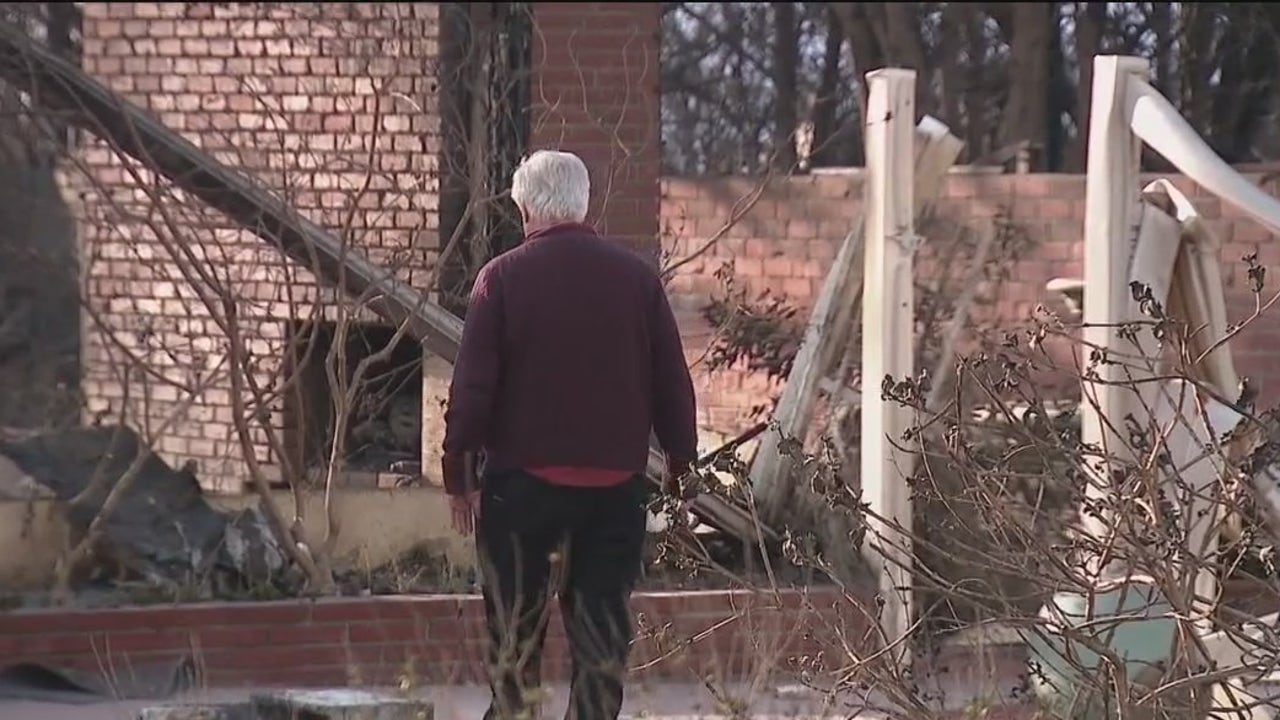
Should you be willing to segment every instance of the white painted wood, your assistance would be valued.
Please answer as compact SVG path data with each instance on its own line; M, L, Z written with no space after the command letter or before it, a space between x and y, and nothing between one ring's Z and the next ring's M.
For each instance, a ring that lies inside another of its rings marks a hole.
M1126 96L1129 77L1144 78L1149 69L1147 61L1129 57L1101 56L1094 59L1094 67L1086 177L1084 274L1087 296L1083 311L1085 326L1083 332L1086 373L1094 373L1093 381L1083 383L1081 413L1083 442L1101 450L1087 462L1091 477L1085 492L1086 501L1104 503L1111 487L1107 468L1112 459L1132 460L1125 441L1107 421L1107 417L1119 423L1133 403L1132 392L1114 385L1124 381L1123 368L1117 364L1093 364L1088 360L1092 348L1121 348L1122 342L1115 323L1122 321L1129 309L1128 259L1135 240L1139 207L1138 182L1140 143L1129 127L1129 107ZM1093 537L1103 537L1110 523L1105 513L1084 513L1081 528ZM1100 574L1108 569L1095 566L1094 571Z
M1223 630L1203 636L1202 641L1208 654L1215 659L1224 671L1233 671L1247 665L1272 663L1277 640L1276 629L1280 627L1280 613L1272 613L1245 624L1240 630L1227 631Z
M1150 288L1154 300L1167 311L1169 295L1174 282L1175 265L1181 246L1182 226L1175 218L1147 199L1149 193L1145 189L1140 205L1140 223L1136 239L1127 250L1125 286L1125 296L1118 305L1121 312L1111 322L1134 323L1138 330L1128 337L1118 337L1116 344L1108 346L1108 358L1118 364L1118 376L1129 385L1123 393L1115 393L1125 404L1124 413L1131 413L1139 422L1143 422L1163 386L1148 381L1160 372L1162 345L1149 324L1155 320L1143 312L1142 304L1134 299L1129 283L1140 283Z
M926 114L916 127L915 136L914 174L912 180L914 188L913 204L917 216L929 212L934 201L940 196L945 178L963 149L964 143L952 134L946 123Z
M955 163L964 147L964 143L948 131L942 132L946 127L942 122L931 116L924 116L917 127L914 179L916 218L928 217L932 213L935 202L940 194L946 176L953 173ZM849 343L838 365L829 375L843 383L849 375L849 369L861 361L860 347ZM853 317L853 324L860 323L860 314Z
M892 657L905 667L911 662L910 643L906 638L912 623L912 511L908 484L915 453L902 436L913 420L912 410L883 398L879 388L886 375L896 380L914 377L914 326L913 256L918 240L914 231L913 134L915 71L886 68L866 74L869 91L866 132L866 252L864 273L862 367L863 386L861 476L863 494L871 509L866 549L868 559L880 577L879 589L883 602L881 624L884 640L894 648Z
M863 288L863 221L860 216L844 240L828 274L811 315L800 347L775 410L772 429L764 435L751 465L750 476L754 494L768 521L778 520L772 514L785 505L785 498L792 491L791 461L779 453L782 438L807 438L819 390L843 402L855 401L859 394L842 386L843 376L835 367L848 350L851 331L858 320ZM947 170L960 154L964 144L952 135L946 125L927 115L915 130L917 139L913 174L903 180L915 184L916 212L925 211L927 203L937 197Z
M1217 441L1244 419L1229 408L1198 391L1190 381L1180 379L1149 386L1158 389L1157 394L1142 393L1144 401L1150 402L1175 471L1164 479L1170 495L1182 505L1186 543L1182 550L1184 591L1190 599L1193 622L1202 636L1213 631L1211 616L1219 594L1218 574L1210 559L1216 555L1220 526L1220 479L1227 470ZM1149 235L1147 219L1165 218L1150 227L1161 226L1161 245L1139 243L1139 260L1135 264L1134 278L1146 282L1168 313L1202 330L1190 339L1190 355L1196 356L1222 336L1226 324L1216 327L1208 320L1213 308L1222 304L1221 295L1215 301L1198 275L1202 267L1196 256L1195 222L1198 217L1193 204L1173 184L1161 178L1144 188L1144 236ZM1238 716L1246 694L1242 682L1230 680L1213 687L1214 705ZM1213 387L1221 374L1202 364L1187 370ZM1232 377L1234 373L1228 354L1226 370ZM1170 221L1177 227L1172 233L1163 227ZM1176 237L1172 247L1167 247L1167 236ZM1140 273L1139 267L1149 268L1149 273Z
M1280 233L1280 202L1240 174L1215 153L1167 100L1140 75L1132 74L1126 78L1132 103L1131 124L1133 132L1188 177L1206 190L1251 216L1274 233ZM1133 58L1120 58L1134 61L1146 67L1146 61Z
M1161 385L1163 390L1156 399L1154 414L1177 478L1177 486L1169 488L1170 496L1182 501L1187 545L1184 551L1188 558L1209 558L1216 552L1219 503L1217 493L1219 481L1226 468L1216 439L1233 430L1243 421L1243 417L1211 398L1200 397L1193 383L1184 379L1175 379ZM1206 567L1194 573L1194 579L1187 589L1193 596L1211 600L1217 597L1218 585L1215 570ZM1198 622L1207 632L1208 624L1203 621L1213 609L1211 604L1193 601L1193 610Z
M1119 268L1128 244L1128 217L1138 173L1137 154L1143 139L1199 184L1251 214L1274 231L1280 230L1280 205L1225 164L1146 81L1147 61L1138 58L1096 57L1086 199L1085 299L1086 342L1114 353L1125 344L1112 324L1126 321L1123 280L1142 280L1169 311L1201 329L1191 340L1192 357L1204 356L1190 372L1228 399L1235 391L1236 373L1226 347L1208 352L1226 333L1226 316L1214 239L1196 215L1194 205L1170 183L1161 180L1146 187L1139 238L1130 255L1129 273ZM1160 384L1154 398L1144 389L1142 399L1154 402L1156 415L1167 432L1166 445L1180 469L1181 484L1192 492L1182 499L1190 522L1187 555L1211 556L1216 546L1219 479L1226 470L1216 438L1242 421L1234 411L1195 389L1187 380ZM1108 417L1117 421L1129 413L1143 417L1134 392L1086 382L1082 411L1085 441L1103 444L1111 457L1124 461L1129 454L1105 422ZM1192 616L1209 655L1222 670L1239 664L1242 653L1212 629L1208 616L1217 596L1215 572L1202 570L1189 579L1194 593ZM1252 700L1241 677L1234 677L1214 685L1212 718L1259 719L1272 715L1261 708L1246 709ZM1134 371L1126 362L1099 369L1101 380L1122 381ZM1178 224L1174 264L1170 273L1167 247L1172 234L1161 215ZM1110 489L1104 481L1088 489L1087 497L1104 497ZM1169 216L1150 203L1162 195L1173 203ZM1147 352L1157 343L1142 339L1133 352ZM1104 518L1087 529L1095 533L1104 532L1108 521ZM1243 451L1240 441L1227 451ZM1105 465L1094 467L1100 480Z

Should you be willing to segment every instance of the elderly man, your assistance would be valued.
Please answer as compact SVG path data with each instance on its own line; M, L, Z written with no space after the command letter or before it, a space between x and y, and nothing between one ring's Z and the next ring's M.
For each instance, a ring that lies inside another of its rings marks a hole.
M657 272L640 257L604 239L584 223L589 201L589 172L577 155L539 150L515 171L511 193L524 221L525 242L485 265L474 282L446 413L443 471L456 529L467 535L475 528L483 573L493 699L486 719L537 717L539 670L549 595L557 591L573 660L569 719L598 720L615 719L621 709L626 661L633 632L628 600L640 573L650 487L644 475L652 430L667 456L669 477L677 477L696 459L695 398L674 317ZM470 485L471 461L483 452L484 467L478 489ZM563 585L551 588L551 566L558 557Z

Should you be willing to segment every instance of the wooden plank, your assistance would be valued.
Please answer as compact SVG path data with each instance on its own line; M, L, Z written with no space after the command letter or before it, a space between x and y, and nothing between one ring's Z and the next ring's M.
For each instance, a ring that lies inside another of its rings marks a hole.
M820 384L835 352L841 350L848 335L848 312L852 305L851 291L863 254L862 223L858 222L844 239L824 283L775 411L772 427L763 437L750 468L750 481L757 504L771 521L780 520L776 516L785 504L785 497L790 494L792 460L780 452L783 438L802 438L811 417Z
M1150 289L1152 298L1167 311L1170 293L1174 283L1174 271L1181 245L1182 227L1176 219L1158 205L1163 193L1158 190L1144 194L1139 204L1140 218L1138 232L1125 250L1126 292L1121 308L1120 323L1151 323L1153 318L1144 314L1142 303L1134 299L1130 283L1140 283ZM1140 330L1108 347L1108 358L1118 365L1118 374L1131 390L1120 395L1126 403L1126 411L1142 422L1147 409L1155 406L1163 387L1156 383L1144 382L1160 372L1162 344L1148 326L1136 325Z
M1222 508L1219 479L1228 471L1223 456L1237 461L1254 448L1247 438L1238 436L1225 448L1219 445L1218 438L1229 437L1245 418L1231 408L1200 392L1188 381L1177 381L1185 408L1181 424L1184 429L1175 428L1165 443L1172 453L1182 452L1175 466L1181 468L1180 485L1191 492L1184 502L1184 516L1190 519L1186 553L1201 568L1192 575L1192 605L1198 633L1204 638L1215 634L1210 615L1219 596L1218 569L1210 561L1217 553ZM1201 358L1189 369L1192 377L1205 383L1224 398L1233 398L1239 381L1227 343L1219 343L1229 332L1218 254L1221 247L1188 198L1169 181L1161 179L1147 185L1144 196L1160 195L1182 229L1166 302L1169 313L1197 330L1189 339L1188 355ZM1212 717L1261 720L1274 714L1255 704L1256 699L1239 676L1214 684ZM1205 652L1221 667L1229 667L1210 651ZM1201 406L1210 426L1205 427Z
M1132 108L1127 121L1133 133L1203 189L1253 218L1273 233L1280 234L1280 201L1225 162L1187 122L1176 108L1147 81L1145 70L1147 61L1139 58L1117 58L1134 67L1143 66L1145 71L1127 76L1127 86Z
M1196 604L1194 597L1215 598L1217 587L1216 573L1202 562L1216 552L1216 536L1208 531L1217 523L1215 437L1232 428L1205 429L1198 410L1207 398L1199 398L1194 386L1181 379L1162 382L1145 382L1137 387L1140 400L1128 410L1142 423L1144 408L1151 408L1153 424L1169 454L1174 472L1161 480L1168 485L1172 497L1180 498L1185 506L1183 516L1190 519L1187 544L1181 551L1193 567L1200 566L1187 590L1198 616L1207 618L1212 608ZM1203 307L1206 300L1189 282L1183 224L1172 212L1177 200L1187 200L1170 184L1160 179L1143 188L1142 219L1136 243L1129 257L1129 279L1149 287L1152 298L1167 312L1173 312L1171 305ZM1168 360L1162 353L1163 343L1145 326L1134 335L1123 353L1130 381L1145 381L1167 374ZM1124 321L1150 321L1130 294ZM1209 402L1208 409L1221 415L1221 409ZM1173 297L1189 299L1171 303ZM1202 631L1206 631L1205 620L1200 623ZM1241 419L1237 415L1231 427Z
M926 114L918 124L915 131L914 184L914 212L917 217L932 210L933 203L941 194L945 178L963 149L964 143L952 134L946 123Z
M120 98L74 65L42 48L11 24L0 24L0 79L40 99L41 106L57 113L62 119L102 138L117 150L132 157L312 271L321 283L338 289L394 326L405 324L408 335L422 344L426 350L454 363L464 326L461 320L354 249L345 245L338 236L312 223L266 188L214 159L142 109ZM703 495L694 500L690 509L708 524L743 538L756 538L759 527L748 510L715 496ZM660 483L664 469L661 453L653 449L647 470L650 479ZM775 532L765 530L766 537L777 537Z
M914 377L914 319L913 256L918 240L914 230L914 183L911 177L914 139L910 121L914 116L915 71L889 68L867 74L869 93L866 133L868 179L866 185L866 248L864 276L862 366L863 387L861 473L863 496L870 506L866 553L879 578L882 641L893 649L890 656L903 667L911 665L910 643L907 638L913 619L912 584L912 511L908 484L915 453L902 434L913 422L912 410L885 398L879 390L883 378L898 380Z

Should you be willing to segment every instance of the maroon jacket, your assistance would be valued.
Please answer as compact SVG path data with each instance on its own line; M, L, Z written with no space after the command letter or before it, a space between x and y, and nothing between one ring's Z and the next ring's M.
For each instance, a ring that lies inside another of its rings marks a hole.
M658 274L640 257L598 236L592 227L565 223L529 234L522 245L490 261L479 273L473 288L446 409L443 470L446 492L460 495L466 488L465 455L484 450L487 471L547 467L581 467L641 472L646 468L651 429L673 465L689 464L697 457L695 398L676 323Z

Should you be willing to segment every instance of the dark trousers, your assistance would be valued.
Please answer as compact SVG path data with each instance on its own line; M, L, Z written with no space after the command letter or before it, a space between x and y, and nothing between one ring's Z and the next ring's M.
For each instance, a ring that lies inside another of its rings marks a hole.
M500 472L487 475L483 484L477 542L483 575L483 590L490 641L489 662L493 700L485 720L532 720L538 717L540 701L540 661L548 619L548 599L557 591L572 658L570 702L566 717L572 720L614 720L620 713L629 647L633 634L628 600L641 571L649 484L642 475L613 488L580 488L557 486L523 472ZM561 582L554 588L551 580L552 558L560 556Z

